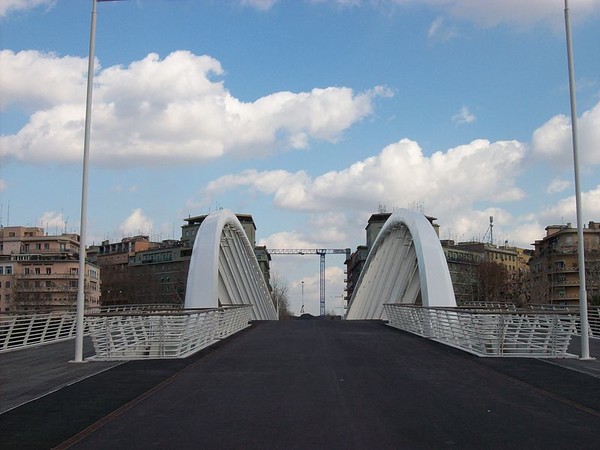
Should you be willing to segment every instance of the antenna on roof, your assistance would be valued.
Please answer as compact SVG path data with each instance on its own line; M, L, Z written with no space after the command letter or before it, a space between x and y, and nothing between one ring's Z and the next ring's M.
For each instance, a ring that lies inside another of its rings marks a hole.
M482 239L482 242L485 242L487 236L489 235L489 239L488 243L491 244L493 244L494 240L493 242L493 216L490 216L489 219L489 226L484 235Z

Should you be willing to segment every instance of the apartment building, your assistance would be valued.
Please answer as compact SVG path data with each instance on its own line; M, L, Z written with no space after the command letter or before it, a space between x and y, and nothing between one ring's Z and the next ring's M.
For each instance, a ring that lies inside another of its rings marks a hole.
M566 225L551 225L546 227L546 236L542 239L534 241L535 250L529 265L532 273L532 278L538 288L539 296L537 303L543 303L567 305L577 305L579 301L579 293L580 285L578 255L578 237L576 228L567 223ZM600 223L591 221L583 228L586 275L586 285L589 302L600 302Z
M452 240L442 240L441 243L448 266L454 289L457 304L464 304L480 300L480 293L478 287L478 267L484 257L481 253L459 246Z
M168 240L161 242L150 242L147 236L126 237L119 243L105 242L93 251L93 259L103 270L102 305L132 304L183 304L185 300L185 292L192 250L198 230L207 215L185 218L186 224L182 226L182 235L180 240ZM254 248L267 283L269 279L269 255L264 247L255 247L255 237L256 227L252 216L248 214L236 214Z
M75 234L46 235L43 228L35 227L12 226L0 228L0 311L63 309L76 307L79 272L79 236ZM85 271L85 291L86 307L99 306L101 280L99 267L87 261Z
M456 242L452 240L440 240L447 262L455 293L457 304L463 304L480 301L514 301L525 273L529 271L528 261L534 251L506 245L500 246L482 242ZM391 214L380 212L370 216L366 229L366 246L359 246L347 261L346 277L347 295L349 299L354 290L370 249L383 226ZM439 237L439 227L434 217L427 217ZM487 269L491 269L495 274L483 272ZM486 262L494 264L481 264Z

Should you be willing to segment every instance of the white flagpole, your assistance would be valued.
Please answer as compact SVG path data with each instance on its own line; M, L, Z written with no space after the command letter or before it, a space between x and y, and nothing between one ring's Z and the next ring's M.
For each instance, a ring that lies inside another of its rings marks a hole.
M577 219L578 251L579 281L580 286L579 293L581 344L581 355L580 359L590 359L589 346L588 318L587 303L587 296L585 274L585 253L582 212L581 190L580 186L578 144L576 101L574 73L572 52L571 32L569 16L568 0L565 0L565 21L567 48L570 99L571 117L572 139L574 165L576 209Z
M89 49L88 62L87 87L85 122L84 141L82 185L80 229L79 256L78 286L77 301L76 324L76 336L75 357L73 362L78 363L83 362L83 343L84 321L85 299L85 279L86 255L87 202L88 180L89 150L92 109L93 80L96 22L96 0L92 0L92 5Z

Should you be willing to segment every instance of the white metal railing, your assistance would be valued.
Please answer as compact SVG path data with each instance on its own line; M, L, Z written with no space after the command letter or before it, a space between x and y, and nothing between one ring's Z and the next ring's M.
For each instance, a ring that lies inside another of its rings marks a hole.
M86 320L96 353L91 359L98 360L168 359L186 357L212 344L249 326L252 305L244 305L234 307L207 309L184 309L167 311L137 311L111 312L87 315Z
M589 326L590 336L596 337L600 337L600 306L589 306L588 309L588 322Z
M579 335L581 334L580 324L579 307L571 305L537 305L533 304L528 307L534 311L566 311L577 315L576 334ZM590 337L600 338L600 306L588 306L588 328Z
M0 353L34 347L74 338L76 333L76 312L73 308L63 310L53 310L32 312L28 311L18 311L0 314ZM86 308L86 314L133 311L140 311L147 312L168 310L173 311L181 310L183 306L170 304L143 304L139 305L121 305ZM84 334L88 335L87 318L83 321L85 325Z
M469 352L481 356L529 357L542 358L576 357L566 351L576 328L577 315L566 311L541 311L489 309L433 308L411 305L385 304L385 310L389 321L389 325Z
M49 312L10 314L4 314L0 315L0 353L30 347L37 346L69 339L74 337L76 332L76 315L74 311L53 311Z
M164 311L183 310L183 304L125 304L123 305L110 305L98 307L97 309L93 310L90 309L86 310L86 314L99 312L100 313L114 312L133 311Z
M580 325L579 306L571 305L549 304L528 304L525 309L532 311L562 311L577 315L576 330L575 334L580 335ZM594 305L588 305L588 321L589 337L600 338L600 306ZM499 308L507 310L515 310L517 309L515 304L510 302L501 303L481 302L463 302L460 306L475 308L482 308L486 309L495 308Z

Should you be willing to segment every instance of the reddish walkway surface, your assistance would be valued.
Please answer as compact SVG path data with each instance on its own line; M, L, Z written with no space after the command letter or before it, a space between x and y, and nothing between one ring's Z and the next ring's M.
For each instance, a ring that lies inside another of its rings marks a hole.
M209 350L184 360L136 362L123 364L0 415L1 448L48 448L57 446L87 449L175 448L179 449L278 448L318 449L445 448L597 448L600 441L600 379L537 360L513 359L482 359L388 327L378 322L352 322L309 320L261 323Z

